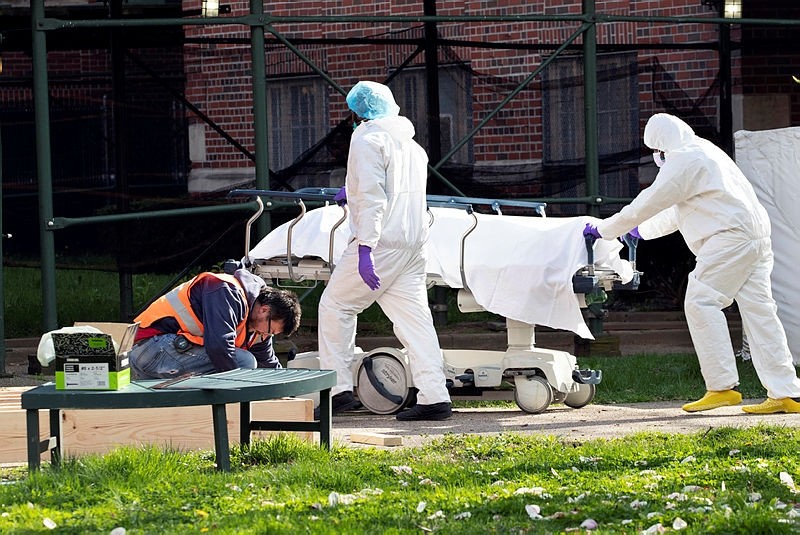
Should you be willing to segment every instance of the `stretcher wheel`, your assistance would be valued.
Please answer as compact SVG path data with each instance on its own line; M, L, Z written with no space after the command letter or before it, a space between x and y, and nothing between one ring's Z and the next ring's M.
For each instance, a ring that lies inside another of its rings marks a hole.
M366 356L362 361L357 374L358 396L364 407L376 414L391 414L399 411L404 408L410 403L412 396L412 391L409 386L404 364L394 356L386 353L377 353Z
M577 409L585 406L591 402L595 396L596 388L594 384L584 384L578 383L578 389L576 392L572 392L567 395L563 402L566 406Z
M527 376L519 375L514 378L515 386L514 393L515 400L520 409L527 413L536 414L540 413L546 410L553 400L553 396L552 389L549 383L545 378L538 376Z

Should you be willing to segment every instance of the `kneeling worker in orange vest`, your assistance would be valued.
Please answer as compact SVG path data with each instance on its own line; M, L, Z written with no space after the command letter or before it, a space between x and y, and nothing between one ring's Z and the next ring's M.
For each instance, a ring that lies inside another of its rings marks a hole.
M301 310L297 296L291 292L267 286L261 278L241 268L231 275L205 272L178 286L152 303L134 320L140 324L135 343L129 354L132 371L136 379L159 378L174 378L188 373L205 374L241 368L276 368L281 366L274 351L271 338L277 334L293 334L300 324Z

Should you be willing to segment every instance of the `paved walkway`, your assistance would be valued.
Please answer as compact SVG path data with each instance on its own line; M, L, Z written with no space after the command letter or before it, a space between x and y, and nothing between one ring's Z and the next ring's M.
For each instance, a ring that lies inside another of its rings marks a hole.
M589 439L612 438L640 432L689 433L702 432L719 427L751 427L761 425L800 426L800 414L751 415L743 412L741 406L727 407L699 413L687 413L681 409L682 401L611 405L591 404L580 409L573 409L560 405L555 405L538 415L527 414L515 408L503 409L490 408L456 409L451 419L441 422L399 422L392 416L375 415L367 412L348 413L333 417L333 440L348 444L352 433L368 433L402 436L403 446L416 446L446 434L472 434L493 435L510 432L524 434L554 435L567 440L584 441ZM755 403L762 400L745 400L744 404Z

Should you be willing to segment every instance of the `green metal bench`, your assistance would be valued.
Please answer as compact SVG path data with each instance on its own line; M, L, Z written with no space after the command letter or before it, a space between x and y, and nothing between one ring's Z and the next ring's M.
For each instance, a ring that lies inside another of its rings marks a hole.
M21 407L26 410L27 451L29 470L39 469L42 453L49 451L52 464L58 464L63 457L63 439L60 412L64 409L123 409L173 407L210 405L212 409L213 426L217 469L230 471L230 452L225 404L240 403L240 443L249 444L251 431L306 431L319 432L321 445L329 449L331 444L331 413L330 390L336 383L336 372L328 370L285 369L239 369L216 374L197 376L175 381L151 380L135 381L123 389L115 391L67 390L56 390L54 384L50 383L28 390L21 395ZM309 394L320 391L320 420L307 422L292 422L251 420L250 402ZM38 411L43 409L49 410L50 434L49 439L41 440Z

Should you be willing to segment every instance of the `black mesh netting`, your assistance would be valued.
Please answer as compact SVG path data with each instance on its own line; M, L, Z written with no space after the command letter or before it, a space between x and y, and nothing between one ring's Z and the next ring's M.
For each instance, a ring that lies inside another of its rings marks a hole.
M129 52L125 106L114 108L110 74L84 79L66 76L51 76L55 206L56 216L87 216L136 210L171 209L226 202L223 190L198 197L185 194L190 170L187 118L207 123L210 139L229 145L242 157L242 167L252 167L252 154L239 147L250 143L225 130L222 119L184 95L185 71L213 56L208 49L185 47L180 54ZM432 157L436 170L428 181L431 193L493 198L547 199L549 215L580 215L588 210L583 202L560 202L586 196L584 148L582 59L578 53L566 52L523 88L519 84L550 52L537 50L498 53L498 61L506 61L508 75L483 72L467 60L463 46L439 46L440 127L440 154L456 151L442 164ZM675 67L664 68L654 55L629 51L598 55L598 152L600 196L629 199L655 175L654 165L641 141L641 126L652 113L664 111L681 116L701 135L717 143L716 116L717 82L698 93L689 93L672 75ZM96 266L135 271L172 270L191 261L205 267L228 257L241 257L244 245L244 226L248 213L197 217L181 217L81 227L57 233L58 253L68 256L97 256ZM37 255L39 229L32 103L26 96L0 111L4 151L20 157L2 159L6 202L3 228L20 238L6 243L6 255ZM335 127L309 135L307 144L285 165L271 167L271 188L293 190L309 186L337 186L342 184L352 123L341 109L328 111ZM416 127L423 147L430 148L422 57L416 44L389 45L390 84ZM522 156L487 154L485 133L517 137L522 129ZM114 113L125 110L128 128L122 135L112 130ZM127 189L120 189L115 161L125 153ZM300 47L309 57L325 59L324 45L304 45ZM603 204L600 215L611 215L623 205L623 201ZM277 211L272 216L274 225L286 220L291 214ZM246 57L240 49L221 49L218 53ZM516 89L520 92L501 110L497 106ZM478 123L494 112L483 129L472 132ZM247 188L255 184L244 179L238 186ZM307 77L314 74L308 70L294 74Z

